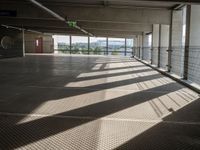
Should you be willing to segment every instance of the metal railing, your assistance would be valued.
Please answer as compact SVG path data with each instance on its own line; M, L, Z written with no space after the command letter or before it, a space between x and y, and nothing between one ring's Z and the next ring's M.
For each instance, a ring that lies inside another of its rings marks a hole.
M184 54L185 50L184 52L185 47L172 47L170 51L167 47L152 47L154 48L148 47L144 47L142 53L141 53L140 49L142 49L139 47L135 47L134 50L134 56L141 59L146 61L150 60L149 63L168 72L175 74L181 78L185 77L186 75L186 80L196 84L200 86L200 47L189 47L189 55L186 57ZM149 58L150 55L150 59Z

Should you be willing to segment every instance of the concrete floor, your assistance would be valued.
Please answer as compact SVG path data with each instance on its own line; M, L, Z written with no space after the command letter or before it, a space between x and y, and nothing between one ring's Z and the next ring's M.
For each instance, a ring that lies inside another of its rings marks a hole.
M198 94L166 77L137 61L129 58L94 56L29 55L24 58L17 58L0 60L0 150L15 149L43 149L96 150L122 149L141 150L200 150L200 100Z

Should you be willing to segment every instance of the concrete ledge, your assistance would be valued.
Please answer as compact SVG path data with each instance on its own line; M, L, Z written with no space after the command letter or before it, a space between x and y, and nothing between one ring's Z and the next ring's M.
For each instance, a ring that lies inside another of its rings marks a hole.
M135 59L144 64L159 72L164 75L172 79L185 86L193 90L199 94L200 94L200 86L190 81L186 80L184 80L180 77L172 73L170 73L163 69L158 68L154 65L149 64L149 63L144 60L142 60L136 57L134 57Z

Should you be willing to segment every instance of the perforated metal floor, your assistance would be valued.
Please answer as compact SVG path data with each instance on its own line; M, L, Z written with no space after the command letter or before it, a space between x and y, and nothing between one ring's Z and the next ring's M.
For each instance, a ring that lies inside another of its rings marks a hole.
M200 150L200 103L198 94L136 61L130 58L116 57L72 56L31 55L24 58L6 59L0 61L0 149L68 149L99 150L118 149L151 150Z

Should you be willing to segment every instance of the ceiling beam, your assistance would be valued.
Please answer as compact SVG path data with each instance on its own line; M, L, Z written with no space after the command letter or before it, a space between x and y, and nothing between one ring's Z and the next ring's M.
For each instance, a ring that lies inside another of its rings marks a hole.
M97 0L85 1L81 1L81 0L77 2L78 1L70 0L60 1L54 0L48 1L50 0L42 0L42 4L47 5L58 5L56 6L64 5L69 6L86 7L110 7L114 6L115 7L119 6L120 9L124 7L120 7L121 4L121 6L132 7L138 7L137 4L140 3L142 8L142 4L146 4L151 2L152 3L156 4L159 6L158 4L163 5L164 8L165 6L165 4L200 4L200 1L198 0L161 0ZM25 0L1 0L0 4L1 3L17 3L25 4L29 3ZM151 5L153 6L145 6L143 7L156 8L160 8L156 6ZM120 5L113 5L113 4L117 4L120 3ZM132 5L128 5L128 4L132 4ZM134 4L135 4L137 5L134 6ZM163 6L159 7L162 8L162 7ZM39 1L41 0L37 0Z
M103 30L112 31L133 31L140 32L145 31L143 32L148 32L152 31L152 25L150 24L134 24L116 23L112 23L86 22L79 22L79 26L80 26L85 29ZM65 29L69 28L66 24L60 21L54 20L43 20L39 19L37 20L29 18L29 19L14 18L0 17L0 23L5 24L17 26L24 27L22 26L33 27L44 27L59 28Z
M117 31L103 31L93 30L89 30L89 31L94 33L95 35L95 36L99 37L100 36L107 37L105 36L113 37L111 36L118 37L132 37L136 35L140 35L143 33L141 32L133 32ZM37 28L35 27L30 29L35 30L36 30L40 32L47 33L62 34L60 33L71 35L69 34L76 35L80 35L85 36L82 32L72 29L68 29L62 30L64 29L59 29L43 28Z
M61 16L62 16L68 20L81 21L91 21L95 22L99 21L106 22L124 22L129 23L148 24L170 24L170 10L145 9L143 8L127 9L107 8L108 7L103 8L79 7L53 6L47 5L47 7ZM12 10L13 10L17 9L17 13L18 17L26 18L30 17L31 18L39 18L37 17L53 19L53 18L36 7L33 6L29 4L23 4L16 7L16 5L12 4L8 5L4 4L0 4L0 9L4 9L6 8Z
M54 6L61 7L59 6L74 7L94 7L105 8L105 7L123 9L133 9L137 8L154 9L168 9L171 7L169 5L177 4L178 3L172 2L172 3L168 1L168 2L161 3L159 2L150 2L156 4L155 5L151 4L150 6L148 1L144 6L144 1L142 6L141 1L138 6L138 1L130 1L122 0L124 1L120 1L96 0L92 0L91 2L87 2L83 1L77 2L72 0L60 1L54 0L56 1L48 1L50 0L45 1L43 0L42 3L42 4L52 6L52 5ZM10 0L1 0L0 4L11 4L15 3L16 5L19 4L26 4L29 3L25 0L19 1L21 0L16 1ZM167 5L165 4L169 4Z

